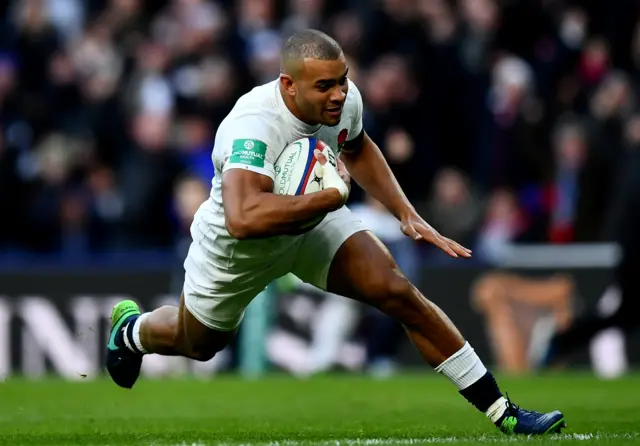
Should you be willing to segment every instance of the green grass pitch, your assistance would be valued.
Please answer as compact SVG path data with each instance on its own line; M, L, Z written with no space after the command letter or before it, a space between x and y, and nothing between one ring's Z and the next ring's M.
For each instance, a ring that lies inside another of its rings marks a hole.
M504 436L466 402L444 378L428 373L424 375L405 375L385 381L378 381L359 376L329 376L305 380L275 376L256 381L244 381L236 377L216 377L208 381L184 380L140 381L133 390L123 390L105 380L72 383L55 380L34 381L10 380L0 384L0 445L205 445L340 446L413 445L423 444L470 445L498 443L611 445L640 444L640 376L636 375L621 380L604 382L581 374L501 380L502 386L516 402L524 407L545 410L558 408L564 411L569 428L561 435L539 438L517 438Z

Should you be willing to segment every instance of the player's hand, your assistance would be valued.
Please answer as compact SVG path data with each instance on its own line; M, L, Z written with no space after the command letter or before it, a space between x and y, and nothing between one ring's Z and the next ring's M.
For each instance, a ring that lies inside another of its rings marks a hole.
M349 189L350 192L351 190L351 178L349 173L344 163L338 158L337 159L337 171L341 179L342 179Z
M343 162L336 158L337 166L335 166L329 162L324 154L320 150L316 149L314 154L322 168L322 175L318 175L323 178L324 189L331 188L336 188L340 193L343 199L343 204L346 202L351 190L350 176Z
M419 216L414 212L404 217L401 222L401 228L403 233L415 240L424 240L434 245L452 257L456 258L460 257L469 258L472 256L472 251L466 248L454 241L448 238L443 236Z

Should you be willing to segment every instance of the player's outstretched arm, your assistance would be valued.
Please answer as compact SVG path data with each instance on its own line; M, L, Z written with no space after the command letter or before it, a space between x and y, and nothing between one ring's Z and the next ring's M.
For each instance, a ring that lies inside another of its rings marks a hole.
M351 176L364 190L387 207L401 223L402 231L408 236L416 240L424 240L435 245L452 257L471 257L471 251L452 240L443 236L420 217L405 195L387 163L379 148L370 138L363 129L358 136L345 144L340 156Z
M273 181L268 177L248 170L238 169L231 169L223 174L222 183L222 195L227 229L230 235L238 239L257 238L264 238L278 235L299 233L301 225L317 217L338 209L344 205L344 198L337 188L329 188L315 193L299 196L277 195L271 192L273 188Z

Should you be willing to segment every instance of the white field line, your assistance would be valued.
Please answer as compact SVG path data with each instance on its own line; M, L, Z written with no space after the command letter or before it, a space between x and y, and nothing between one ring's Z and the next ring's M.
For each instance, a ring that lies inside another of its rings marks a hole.
M539 440L550 441L585 441L594 442L610 440L627 440L640 439L640 433L601 433L597 434L583 433L585 434L576 433L572 434L558 434L554 435L525 437L518 436L500 437L486 435L471 437L457 436L441 437L409 438L354 438L298 441L300 440L286 440L273 442L219 443L183 443L171 446L208 446L212 445L223 446L384 446L399 445L404 446L426 444L450 444L458 442L469 442L483 444L498 444L519 443L530 440L534 442ZM157 446L157 443L150 446Z

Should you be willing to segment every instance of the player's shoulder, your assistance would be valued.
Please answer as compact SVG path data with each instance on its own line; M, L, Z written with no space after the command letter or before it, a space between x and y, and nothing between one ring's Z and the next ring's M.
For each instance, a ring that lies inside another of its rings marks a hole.
M223 121L220 126L218 132L229 133L251 133L262 136L267 138L277 136L278 130L278 122L279 116L277 110L277 105L275 92L277 86L275 81L254 88L239 98L231 111Z
M363 105L363 101L359 90L354 82L349 79L348 82L348 91L343 110L343 114L341 122L348 127L348 135L346 140L351 140L361 133L362 129Z
M344 110L347 114L352 115L358 115L362 113L362 109L363 105L361 93L356 85L352 80L348 79L348 91L347 96L345 102Z
M256 86L239 98L234 109L241 112L244 109L255 107L266 107L275 101L275 94L277 86L277 81L275 80L264 84Z

